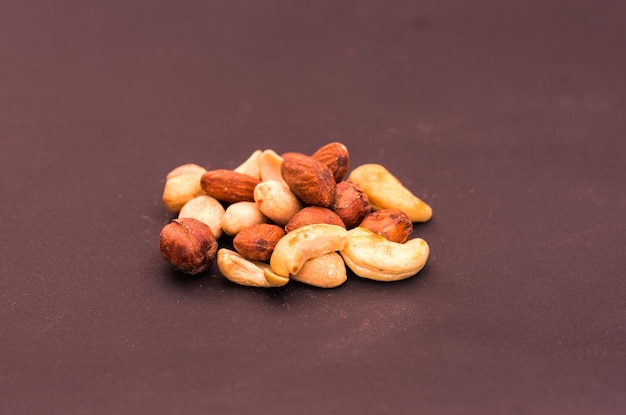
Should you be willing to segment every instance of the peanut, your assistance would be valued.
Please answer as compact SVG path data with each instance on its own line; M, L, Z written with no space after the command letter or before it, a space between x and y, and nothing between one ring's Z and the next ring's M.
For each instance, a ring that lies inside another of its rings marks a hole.
M346 266L342 257L336 252L329 252L329 253L307 260L299 272L291 276L291 279L310 285L322 288L334 288L339 286L347 280L347 275Z
M282 226L286 225L297 212L303 208L302 204L285 183L274 180L269 180L260 183L255 187L253 195L258 208L261 213L277 224Z
M260 212L256 203L252 202L243 201L234 203L228 206L225 211L222 222L222 229L225 234L232 236L237 234L241 231L253 225L263 223L267 223L271 220Z
M216 239L222 235L222 226L225 210L221 203L216 199L207 195L201 195L192 199L183 205L178 215L179 218L194 218L208 225L211 229Z

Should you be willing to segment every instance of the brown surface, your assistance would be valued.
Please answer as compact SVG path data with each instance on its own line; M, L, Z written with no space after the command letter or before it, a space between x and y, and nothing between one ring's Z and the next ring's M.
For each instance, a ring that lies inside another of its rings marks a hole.
M239 413L618 414L624 409L626 331L625 141L625 9L621 2L548 1L343 2L237 1L127 2L57 1L24 2L0 1L1 265L0 413L6 414ZM434 208L434 219L414 230L432 246L430 261L416 278L386 285L352 278L341 288L323 291L294 283L276 291L236 287L213 271L194 278L177 275L159 258L158 231L171 217L159 202L165 174L180 163L194 162L213 168L234 167L256 148L308 152L335 138L349 146L353 163L382 162Z

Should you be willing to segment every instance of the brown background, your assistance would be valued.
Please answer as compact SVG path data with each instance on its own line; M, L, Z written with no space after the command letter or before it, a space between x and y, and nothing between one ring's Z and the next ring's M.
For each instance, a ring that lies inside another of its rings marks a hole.
M0 1L0 216L2 221L0 278L0 410L3 414L388 413L468 414L618 414L626 407L625 172L625 30L623 2L545 1L178 1ZM171 218L160 202L165 173L179 164L194 162L210 168L235 167L255 149L310 152L333 139L347 144L353 165L374 161L385 165L435 209L432 222L415 226L415 235L427 239L433 252L425 269L412 279L388 285L354 278L336 290L322 290L295 283L274 291L234 286L213 270L195 278L174 273L158 255L158 232Z

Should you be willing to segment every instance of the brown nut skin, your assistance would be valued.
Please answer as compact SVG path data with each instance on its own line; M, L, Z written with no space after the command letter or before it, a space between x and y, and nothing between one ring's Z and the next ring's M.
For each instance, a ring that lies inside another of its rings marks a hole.
M323 163L308 156L291 153L284 156L283 162L281 166L281 172L284 180L295 195L307 205L326 207L330 207L335 197L336 183L332 171Z
M184 273L195 275L208 269L214 261L217 253L218 245L213 233L208 225L196 219L190 218L183 218L181 219L175 219L171 222L163 227L160 233L160 250L162 257L166 260L176 269Z
M413 230L413 225L407 214L398 209L382 209L368 214L363 220L359 226L380 235L393 242L404 243L408 240Z
M201 176L200 182L201 186L205 193L220 201L227 203L234 203L242 201L254 201L253 193L256 185L260 183L259 179L233 170L221 169L208 171Z
M345 228L343 221L336 213L329 209L317 206L309 206L302 209L297 213L294 216L285 226L285 231L290 232L300 227L312 224L324 223L337 225Z
M335 198L331 208L343 221L347 229L351 229L359 225L364 218L371 212L371 206L368 197L361 189L359 185L344 181L337 184Z
M348 172L349 168L349 153L347 147L343 144L339 142L332 142L321 147L311 155L312 157L328 166L333 173L334 178L337 183L341 182Z
M273 224L255 224L239 232L233 239L233 246L238 253L247 259L257 261L268 261L270 258L278 241L285 235L285 231L280 226Z

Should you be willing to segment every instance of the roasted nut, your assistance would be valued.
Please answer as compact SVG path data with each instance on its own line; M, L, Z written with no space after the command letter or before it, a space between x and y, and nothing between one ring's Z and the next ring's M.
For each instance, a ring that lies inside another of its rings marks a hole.
M225 278L234 283L241 285L257 287L277 287L285 285L289 282L289 278L275 274L269 265L263 262L248 260L236 252L222 247L217 254L217 262L219 270Z
M175 168L169 172L166 176L166 180L177 176L186 175L193 175L199 177L206 172L205 168L199 165L192 163L186 163L188 164L181 165Z
M293 231L286 234L276 245L273 253L270 259L270 264L275 273L282 276L289 276L299 272L307 260L323 255L329 252L338 251L344 248L348 231L344 228L340 226L327 224L313 224L298 228Z
M254 199L260 212L278 225L283 226L303 207L301 202L283 181L269 180L260 183L255 188L253 193Z
M347 229L351 229L359 225L365 216L371 212L371 208L368 197L362 190L359 185L345 181L343 181L337 184L335 198L331 208L343 221Z
M403 244L393 242L364 228L358 227L348 231L347 241L340 253L346 264L358 277L381 281L394 281L408 278L416 274L425 266L429 253L429 246L423 239L417 238L412 239Z
M253 225L270 222L268 218L260 212L256 203L243 201L230 204L225 211L222 222L222 229L225 234L232 236L237 234L242 230Z
M193 218L184 218L182 219L176 219L164 226L160 233L160 251L163 258L169 262L176 269L188 274L197 274L206 270L211 266L215 259L218 246L217 242L209 226Z
M431 219L432 215L432 210L430 206L416 196L408 189L393 175L383 166L379 164L364 164L354 169L349 176L348 181L358 184L367 195L373 210L388 209L398 209L406 213L412 222L425 222Z
M281 168L283 178L291 190L300 200L309 205L325 207L330 207L334 199L335 194L336 184L333 174L329 168L324 164L308 156L303 156L291 155L284 158Z
M283 181L281 170L281 166L284 159L273 150L264 150L260 158L259 164L260 170L260 175L261 181L266 181L270 180Z
M227 203L234 203L242 201L254 201L253 193L255 187L261 180L245 174L236 172L233 170L219 169L217 170L208 171L202 175L201 180L202 189L209 195L220 201Z
M344 283L347 279L347 273L345 264L343 258L336 252L329 252L329 253L307 260L299 272L291 276L291 279L314 286L322 288L332 288L337 287Z
M345 228L345 225L340 217L330 209L317 206L310 206L302 209L297 213L293 217L285 226L285 231L290 232L300 227L307 225L319 223L334 224Z
M279 226L272 224L257 224L249 227L239 232L233 239L233 246L239 254L248 259L258 261L268 261L270 258L275 246L281 238L285 235L285 231Z
M347 147L341 143L337 142L332 142L321 147L311 157L328 166L332 172L336 182L338 183L342 181L349 169L349 155Z
M255 150L243 163L234 169L235 172L248 175L257 179L261 179L260 170L260 159L263 153L263 150Z
M222 224L225 210L221 203L216 199L207 195L200 195L189 201L182 207L178 215L178 219L185 218L194 218L208 225L211 229L216 239L220 238L222 234Z
M407 215L399 209L383 209L371 213L365 217L359 226L382 236L391 241L399 243L403 243L407 241L413 231L413 224Z
M197 164L185 164L174 169L167 174L162 196L163 202L167 210L173 213L177 213L185 203L194 198L205 193L200 184L200 178L207 170Z

